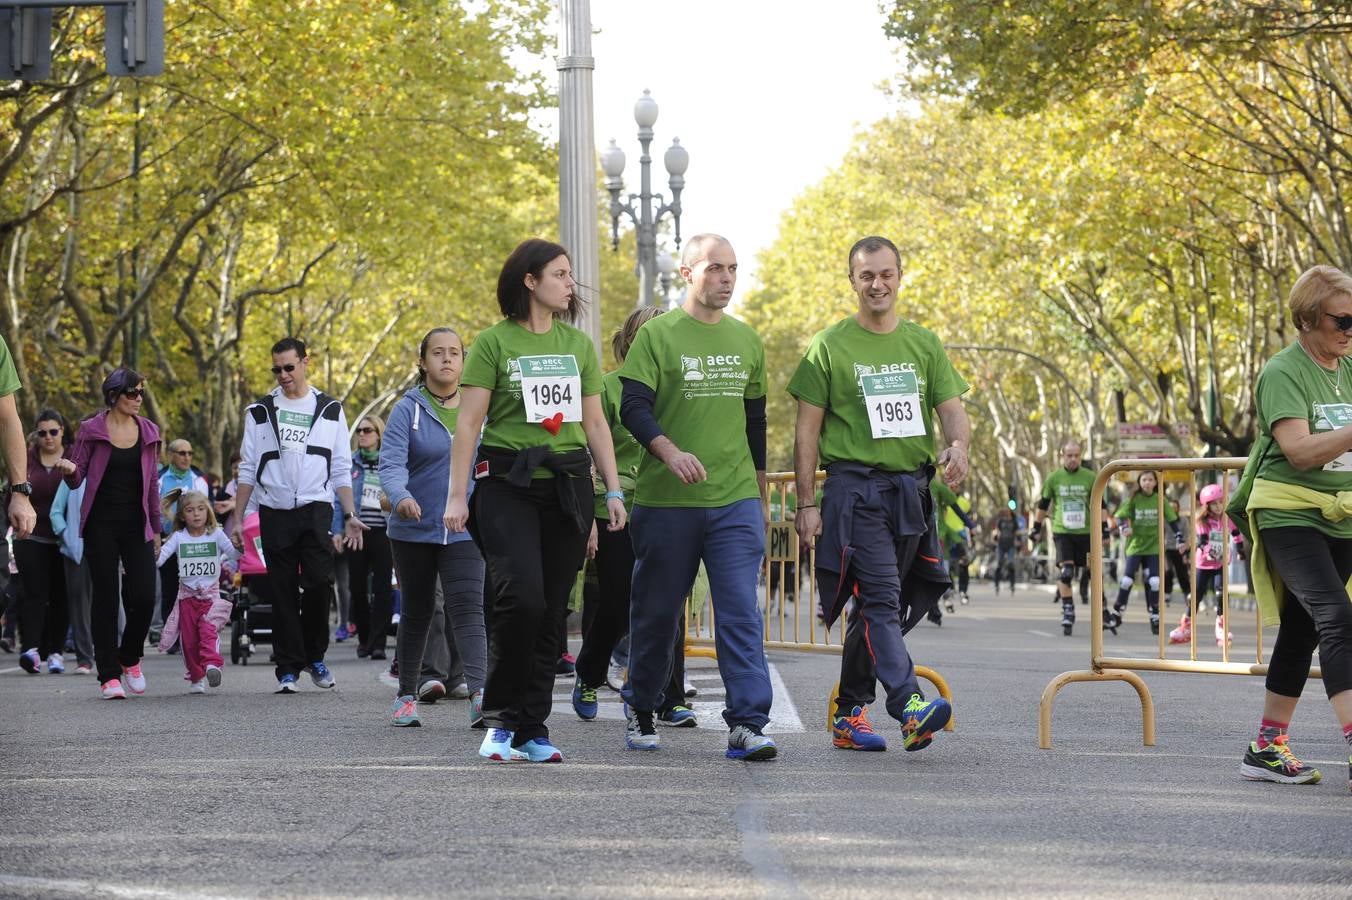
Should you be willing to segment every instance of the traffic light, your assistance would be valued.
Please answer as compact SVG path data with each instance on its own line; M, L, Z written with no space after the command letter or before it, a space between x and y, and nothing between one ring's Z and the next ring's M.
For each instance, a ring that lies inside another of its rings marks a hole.
M52 8L14 7L0 7L0 78L33 81L50 78L52 63L51 45Z
M164 68L165 31L164 26L164 0L114 0L105 4L105 65L109 75L151 76L161 74ZM52 69L52 22L54 9L71 5L89 5L40 0L0 0L0 80L14 79L34 81L50 78Z
M1017 511L1018 507L1017 492L1017 484L1010 484L1008 487L1008 498L1007 505L1010 510Z

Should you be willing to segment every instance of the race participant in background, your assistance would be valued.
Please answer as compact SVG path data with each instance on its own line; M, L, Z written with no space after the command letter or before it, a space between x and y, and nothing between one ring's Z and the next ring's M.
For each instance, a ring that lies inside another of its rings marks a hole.
M393 568L387 525L390 503L382 486L382 447L385 424L378 416L367 415L357 423L350 475L350 484L362 524L366 526L361 547L346 551L350 617L357 627L358 655L375 660L385 660L388 633L393 612L392 572ZM334 520L329 529L336 537L341 535L341 504L334 503ZM347 622L340 616L339 625L345 630Z
M1013 509L1006 508L999 513L989 526L995 549L994 589L998 596L1002 575L1006 575L1009 583L1009 594L1013 596L1016 585L1017 542L1019 535L1019 525Z
M1071 636L1075 618L1072 584L1078 570L1080 578L1080 592L1083 603L1088 603L1090 573L1087 566L1090 547L1089 512L1088 508L1095 474L1081 465L1082 448L1077 441L1069 440L1061 448L1062 466L1051 473L1044 483L1030 538L1034 545L1040 542L1043 525L1050 512L1058 573L1057 594L1062 606L1061 623L1064 635Z
M32 488L29 498L37 516L36 525L27 537L14 539L12 550L20 584L19 634L21 638L19 664L27 673L38 674L44 661L50 674L61 674L65 672L64 649L70 614L65 570L59 539L53 531L51 511L71 464L65 457L65 421L58 411L47 409L39 413L33 442L28 453L27 470Z
M1238 528L1225 516L1222 503L1223 489L1218 483L1201 488L1198 509L1193 520L1196 539L1195 563L1197 572L1197 609L1200 614L1209 593L1215 593L1212 601L1217 616L1214 628L1214 637L1219 647L1232 639L1224 620L1221 594L1223 585L1222 570L1230 562L1226 543L1232 543L1242 559L1244 552L1243 537ZM1186 608L1179 626L1170 632L1170 643L1188 643L1192 635L1192 620ZM1185 599L1185 607L1191 605Z
M877 236L861 239L849 250L847 271L859 304L856 313L814 336L787 389L798 402L794 457L797 495L811 497L819 458L827 473L820 505L799 503L794 525L803 541L817 545L818 579L828 628L851 598L855 601L843 645L839 694L831 723L835 748L870 751L886 749L885 739L874 731L866 716L878 680L885 686L887 712L900 723L903 749L913 751L926 747L952 716L946 699L924 700L904 637L935 606L951 582L943 566L935 518L944 508L931 491L932 479L948 496L967 476L970 428L960 397L969 387L953 368L936 334L899 316L896 307L901 268L899 252L891 241ZM931 413L937 413L948 446L937 455Z
M478 334L463 372L461 404L452 456L450 499L444 521L453 532L470 529L486 561L486 582L494 597L489 618L490 656L483 698L483 718L488 731L478 753L495 761L561 762L563 755L550 739L546 721L552 709L555 669L560 658L559 633L593 521L591 466L593 460L606 485L606 506L612 531L624 528L627 515L616 471L614 451L600 398L602 385L596 351L587 335L570 325L581 309L567 251L556 243L531 238L514 249L500 271L497 294L503 320ZM472 463L474 484L472 517L467 496Z
M179 437L168 444L168 462L159 469L159 488L163 513L163 498L172 491L182 492L193 491L210 496L210 490L205 478L193 465L194 452L190 442ZM160 603L157 622L163 623L174 606L178 595L178 560L171 555L167 560L159 564ZM173 518L178 510L174 504L162 516L162 538L167 538L173 530ZM152 634L152 641L159 640Z
M763 647L763 624L758 605L757 578L765 547L765 359L762 341L748 325L724 313L736 283L737 257L725 237L701 233L686 243L679 272L689 286L683 306L649 321L640 329L621 369L621 423L648 452L641 460L635 496L632 538L635 557L630 614L629 678L623 692L627 707L626 747L636 750L656 750L655 713L683 698L670 696L676 642L683 620L684 599L694 581L700 560L704 561L715 606L717 662L726 690L727 758L766 761L778 753L774 740L763 734L774 698Z
M582 617L588 623L576 662L576 679L571 700L574 711L583 720L592 721L598 713L597 689L605 683L611 654L628 629L632 581L635 558L629 527L613 532L593 526L591 542L597 580L593 610ZM628 503L632 509L632 496L644 450L620 422L622 387L618 370L603 375L602 405L612 435L621 487L629 492ZM679 629L673 651L673 663L662 706L656 712L657 720L676 727L696 727L695 712L684 705L684 631ZM631 312L610 342L617 364L622 366L641 326L664 311L654 307L641 307ZM605 485L598 476L593 486L598 520L606 515Z
M1160 583L1159 560L1159 499L1156 495L1158 476L1154 471L1142 471L1137 477L1135 490L1115 513L1119 526L1127 535L1125 568L1119 585L1119 591L1112 611L1105 614L1104 627L1115 632L1120 625L1138 570L1143 572L1151 634L1159 633L1159 593ZM1166 523L1177 539L1180 532L1176 513L1165 498L1164 503Z
M331 689L336 681L324 661L329 639L328 626L333 579L333 551L330 535L332 493L336 490L344 516L343 530L349 549L360 549L365 529L354 506L346 422L341 403L308 385L308 353L303 341L287 336L273 345L271 371L279 386L245 409L236 508L248 510L251 498L257 501L261 542L273 596L273 645L278 694L296 693L299 673L307 670L315 686ZM242 521L238 517L233 542L242 548Z
M943 598L945 609L950 613L954 612L953 595L957 594L964 606L969 602L968 591L970 578L972 535L977 523L970 515L971 501L958 491L950 490L941 476L936 476L931 482L931 492L935 502L935 511L941 546L948 564L951 588ZM936 624L941 624L942 617L937 608L931 610L930 619Z

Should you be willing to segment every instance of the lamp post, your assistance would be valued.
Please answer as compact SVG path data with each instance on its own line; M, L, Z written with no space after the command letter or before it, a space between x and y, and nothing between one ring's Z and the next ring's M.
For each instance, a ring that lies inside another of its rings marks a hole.
M661 295L664 305L671 306L671 291L677 266L674 258L669 254L664 253L656 257L656 262L659 278Z
M655 289L658 273L656 250L656 228L665 214L673 219L676 247L680 246L680 196L684 186L684 174L689 164L689 155L676 137L664 155L664 164L669 176L671 203L664 202L662 195L652 193L650 146L654 136L652 128L658 116L658 106L645 89L643 95L634 105L634 118L639 127L638 136L641 147L640 166L640 194L630 194L621 202L625 156L613 138L601 154L601 165L606 178L605 185L611 196L612 248L618 250L620 218L627 215L634 224L636 231L638 272L640 283L638 305L656 305Z

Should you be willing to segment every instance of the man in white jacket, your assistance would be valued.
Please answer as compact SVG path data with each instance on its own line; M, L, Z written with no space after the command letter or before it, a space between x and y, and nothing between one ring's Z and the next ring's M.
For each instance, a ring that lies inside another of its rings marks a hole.
M328 614L333 575L333 549L329 537L333 495L337 495L344 514L344 540L349 547L360 548L364 527L355 512L350 476L351 455L342 404L307 384L308 356L304 342L287 336L272 347L272 370L279 387L246 408L235 508L247 510L251 497L257 501L262 549L273 591L273 644L279 693L295 693L300 672L307 671L316 687L332 688L336 682L323 660L328 644ZM242 547L242 515L237 518L232 540Z

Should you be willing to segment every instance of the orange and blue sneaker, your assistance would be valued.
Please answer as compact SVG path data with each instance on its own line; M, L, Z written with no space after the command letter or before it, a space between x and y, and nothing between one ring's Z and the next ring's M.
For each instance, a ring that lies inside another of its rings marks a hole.
M1320 771L1301 762L1288 747L1288 735L1281 734L1260 751L1256 742L1251 742L1241 765L1241 776L1247 780L1256 781L1266 781L1285 784L1316 784L1322 779Z
M918 751L930 745L933 739L934 732L941 730L950 721L952 713L951 705L942 697L926 702L920 694L916 693L911 696L903 710L902 728L903 740L903 749L908 752Z
M874 731L866 717L867 707L854 706L849 715L836 715L833 719L832 727L833 747L863 751L886 751L886 740Z

